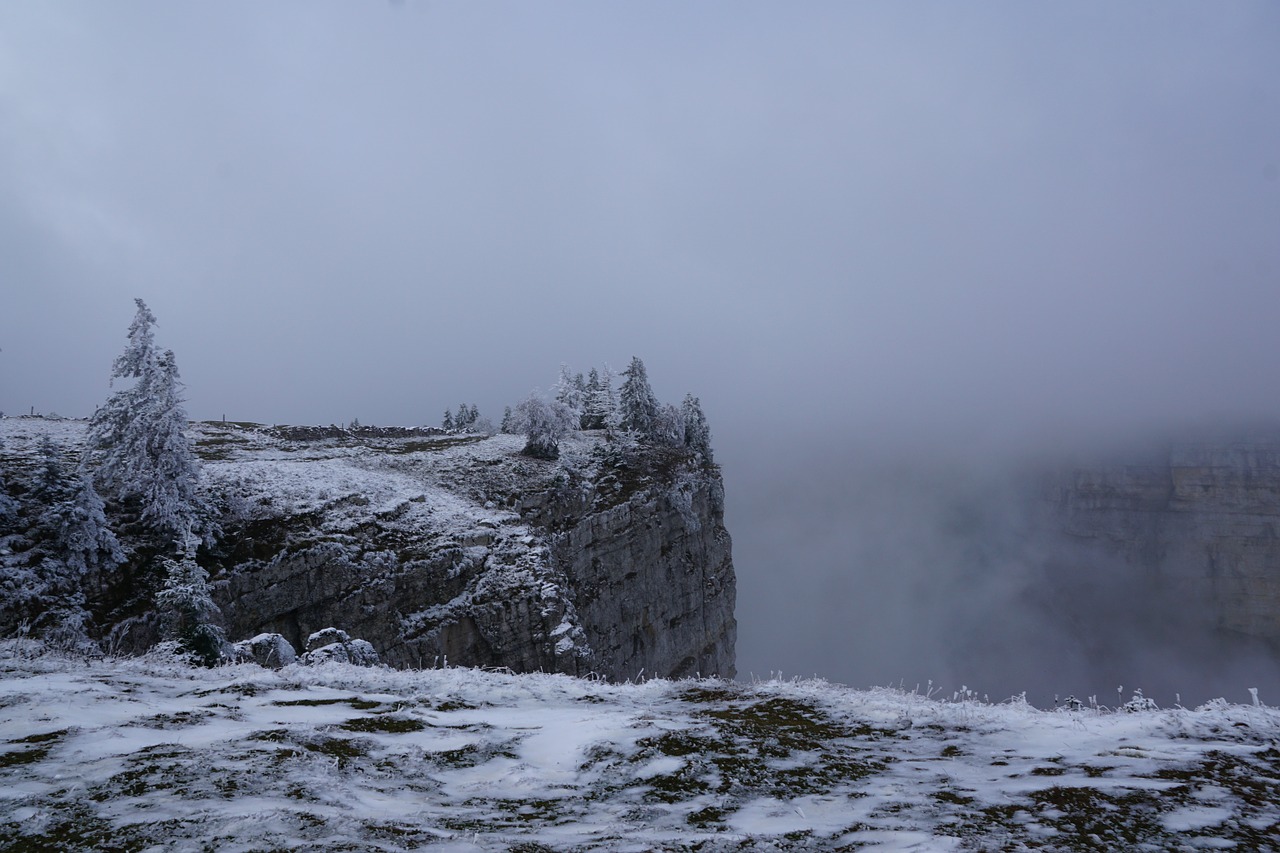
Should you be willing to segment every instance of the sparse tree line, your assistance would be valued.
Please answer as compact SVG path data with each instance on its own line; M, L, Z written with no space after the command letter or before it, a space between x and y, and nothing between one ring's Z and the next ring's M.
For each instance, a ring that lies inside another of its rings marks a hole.
M460 402L456 414L446 409L442 422L442 428L447 431L470 432L485 434L493 434L494 430L490 422L480 416L478 407L474 404L468 405Z
M639 357L633 357L616 392L613 387L614 374L607 365L602 372L593 367L585 378L581 372L573 376L564 364L550 401L535 391L517 404L509 420L505 417L503 431L526 435L524 454L552 460L559 456L559 441L574 430L605 430L610 439L627 440L645 444L685 447L709 464L713 462L709 428L698 398L687 393L680 406L659 403L649 383L645 365Z
M687 393L680 406L659 403L649 383L645 366L641 358L633 357L627 369L622 372L621 387L614 389L616 375L607 364L602 370L592 367L587 374L574 373L564 364L549 399L535 390L513 407L506 407L498 431L480 415L477 405L459 404L456 412L446 408L440 425L445 431L490 434L496 432L525 435L527 442L522 453L537 458L558 459L560 440L575 431L605 430L608 438L658 445L686 447L709 464L713 461L709 429L699 398Z
M91 416L83 452L77 456L46 435L39 444L38 470L11 489L0 464L0 556L21 554L0 577L0 614L10 623L30 618L32 631L68 646L91 646L86 590L115 590L125 609L158 611L167 641L212 665L227 649L205 570L195 561L199 548L212 546L220 534L212 507L199 491L201 471L187 428L182 385L173 351L158 349L154 337L155 316L139 298L125 349L112 365L112 386L123 382ZM501 432L526 436L523 454L548 460L559 457L561 439L575 431L603 430L608 441L683 447L707 464L712 464L709 428L697 397L686 395L680 407L656 401L642 360L633 357L616 391L610 368L572 375L564 365L550 400L535 391L503 413ZM443 429L486 434L497 432L473 404L444 412Z

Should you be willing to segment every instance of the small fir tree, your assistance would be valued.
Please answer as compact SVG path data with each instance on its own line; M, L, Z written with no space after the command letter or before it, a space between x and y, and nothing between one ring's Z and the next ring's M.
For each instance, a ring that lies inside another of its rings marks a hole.
M681 410L670 404L666 404L659 407L654 427L653 440L658 443L674 446L683 446L684 440L685 427Z
M648 381L645 367L641 359L633 357L627 370L623 372L625 379L619 392L620 424L621 428L635 433L643 440L653 440L657 435L659 406Z
M105 516L105 505L93 485L91 477L81 474L75 477L75 485L67 498L52 506L42 516L41 523L54 533L57 549L57 555L77 581L91 571L109 572L126 561L125 555Z
M580 418L585 406L585 395L582 387L580 387L581 375L580 373L577 380L571 375L567 364L562 363L554 394L554 399L563 405Z
M698 398L687 393L682 403L681 411L684 427L684 444L694 452L700 454L709 463L713 462L710 431Z
M513 414L512 409L509 405L505 407L500 427L500 431L504 434L509 434L513 432L512 421L513 423Z
M138 311L129 329L129 343L114 363L113 379L135 379L133 386L117 390L91 417L84 464L113 499L137 509L141 523L159 536L181 543L192 530L211 538L213 530L204 520L208 508L198 492L200 469L186 430L188 423L181 393L182 388L173 352L156 353L152 328L156 320L141 298L136 300Z
M452 431L455 427L453 416L450 410L446 409L442 421L442 429L449 431Z
M62 447L48 434L43 434L38 447L40 462L34 489L36 497L43 503L48 504L64 498L66 489L66 476L64 467L65 453Z
M601 378L601 385L603 398L604 420L604 427L611 434L620 428L621 414L617 393L613 386L615 374L606 362Z
M600 406L600 378L599 373L593 366L590 370L584 386L583 407L580 424L581 429L586 430L599 429L603 427L603 416Z
M208 667L219 662L224 637L222 629L215 624L221 617L221 611L213 600L208 583L208 573L187 554L183 554L178 560L167 559L162 562L166 573L163 589L156 595L156 603L164 620L166 638L179 644L179 648L194 655Z

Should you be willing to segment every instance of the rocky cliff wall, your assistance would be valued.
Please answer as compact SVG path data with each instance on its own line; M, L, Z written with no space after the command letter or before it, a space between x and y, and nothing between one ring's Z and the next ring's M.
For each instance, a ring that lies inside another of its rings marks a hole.
M717 470L695 465L678 455L673 459L647 457L645 473L636 472L634 461L626 472L642 482L633 490L612 471L593 492L591 512L565 514L561 507L551 506L548 514L557 532L550 539L552 560L569 578L577 611L597 667L614 678L710 676L734 677L736 628L734 613L736 586L729 536L723 524L723 488ZM630 491L626 499L618 500L617 493Z
M1227 438L1181 439L1141 458L1077 466L1056 476L1045 493L1050 520L1071 538L1118 559L1129 570L1160 584L1167 594L1204 610L1220 630L1265 641L1280 649L1280 434L1269 430Z
M385 661L395 666L471 665L598 675L619 680L641 676L734 675L735 581L719 471L680 449L612 448L598 436L583 437L557 464L520 457L518 439L501 436L454 448L444 462L428 449L388 457L394 464L382 476L397 481L385 496L358 487L300 503L316 508L231 523L213 577L231 638L278 631L299 647L310 632L332 625L371 642ZM234 466L218 471L216 463L205 467L226 487ZM349 464L317 458L312 465Z

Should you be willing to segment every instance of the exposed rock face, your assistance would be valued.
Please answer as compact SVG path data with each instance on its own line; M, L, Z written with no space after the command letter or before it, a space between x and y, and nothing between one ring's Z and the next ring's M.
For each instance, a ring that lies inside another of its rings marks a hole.
M1132 569L1160 583L1168 593L1205 609L1221 630L1269 642L1280 649L1280 433L1253 433L1233 439L1181 440L1137 463L1089 465L1061 476L1047 494L1052 517L1070 537L1112 554Z
M450 457L425 451L391 456L393 466L360 476L375 478L348 493L294 501L308 511L262 511L268 516L230 523L214 586L232 638L276 631L300 648L311 632L334 625L369 641L384 662L394 666L472 665L599 675L619 680L641 676L734 675L735 581L718 470L680 448L616 448L595 435L577 439L557 463L519 457L520 439L501 437L460 441ZM224 485L245 489L235 466L206 465ZM329 473L324 482L345 482L349 475ZM349 465L346 461L316 460L309 465ZM254 504L280 500L270 492Z
M598 670L616 679L652 675L670 677L701 675L734 676L735 604L736 587L728 534L723 525L723 494L720 479L714 472L678 468L670 478L662 478L614 506L564 519L563 531L552 538L552 557L571 579L577 609Z
M370 643L361 639L352 639L343 629L327 628L309 635L307 642L307 650L300 660L305 666L331 662L344 663L362 666L377 666L381 661Z

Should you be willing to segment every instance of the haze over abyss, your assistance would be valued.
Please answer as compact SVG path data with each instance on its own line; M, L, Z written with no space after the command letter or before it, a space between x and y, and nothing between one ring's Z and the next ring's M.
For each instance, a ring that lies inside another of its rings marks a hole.
M1280 7L1271 2L995 3L471 3L6 3L0 13L0 410L85 416L106 396L108 371L140 295L159 316L158 342L177 351L193 417L300 423L433 423L463 400L492 418L534 386L550 386L562 361L577 370L642 356L661 399L701 396L725 476L739 578L739 672L823 675L856 685L934 679L948 690L1108 693L1117 686L1072 653L1089 620L1123 625L1123 613L1083 611L1075 634L1022 603L1031 573L1013 548L975 564L972 550L999 543L1019 503L1001 496L1005 462L1172 425L1280 419ZM1173 656L1139 636L1113 630L1127 685L1195 690L1226 663L1212 653ZM1232 695L1275 675L1266 658L1233 661ZM959 542L944 520L956 505L970 511L982 536ZM1105 578L1087 600L1109 600Z

